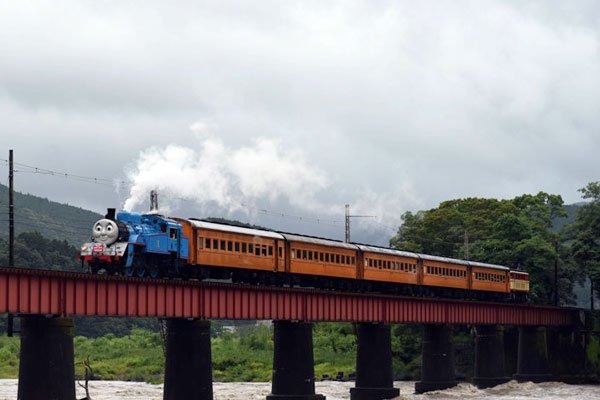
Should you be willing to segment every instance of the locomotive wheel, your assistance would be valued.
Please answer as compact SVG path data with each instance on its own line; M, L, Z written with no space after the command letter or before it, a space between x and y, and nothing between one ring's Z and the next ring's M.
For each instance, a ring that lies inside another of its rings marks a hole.
M151 278L155 278L159 277L159 269L158 265L154 264L155 263L151 263L147 266L147 270L148 274Z
M146 274L146 268L143 266L138 266L138 267L134 269L135 276L141 278L145 276Z

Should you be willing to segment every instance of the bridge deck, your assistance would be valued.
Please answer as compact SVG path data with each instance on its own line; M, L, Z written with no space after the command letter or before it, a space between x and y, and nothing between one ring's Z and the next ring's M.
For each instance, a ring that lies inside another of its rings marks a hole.
M579 320L579 310L575 309L439 299L398 297L373 294L359 294L319 291L307 289L266 287L205 282L143 279L41 270L11 268L1 267L0 272L0 313L57 315L64 316L173 317L215 319L249 319L405 323L536 325L573 325Z

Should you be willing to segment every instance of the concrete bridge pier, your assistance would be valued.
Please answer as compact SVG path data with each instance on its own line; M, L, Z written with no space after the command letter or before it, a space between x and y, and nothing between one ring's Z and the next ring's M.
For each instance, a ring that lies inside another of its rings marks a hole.
M452 331L450 325L423 325L423 332L422 355L421 381L415 383L415 393L420 394L430 391L446 389L455 386L457 383L455 379L453 346L452 339Z
M210 322L205 320L175 318L166 320L166 351L163 400L213 400L211 347L210 336Z
M74 360L73 333L73 320L64 318L48 318L44 316L21 316L19 378L17 400L75 399Z
M506 375L505 368L503 331L502 328L495 325L481 325L476 327L475 359L473 383L479 388L486 388L495 386L509 381L511 379Z
M391 399L399 396L399 389L393 387L392 351L391 348L391 329L389 325L368 323L358 323L357 331L356 387L350 389L350 400L374 400Z
M571 383L579 383L584 382L593 375L593 369L590 364L586 350L586 332L580 327L564 327L552 329L548 328L547 333L549 359L551 375L562 382Z
M312 323L285 321L274 321L274 345L272 391L266 398L270 400L325 400L325 396L315 393L314 362L312 335Z
M524 326L519 328L517 371L515 379L520 382L532 381L537 383L551 380L548 357L546 331L545 327L533 326Z

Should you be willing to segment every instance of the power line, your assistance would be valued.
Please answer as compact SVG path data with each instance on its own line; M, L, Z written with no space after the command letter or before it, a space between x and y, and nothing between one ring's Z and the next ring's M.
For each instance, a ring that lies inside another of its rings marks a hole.
M336 227L343 223L341 221L324 218L314 217L309 217L291 214L285 212L279 211L275 211L257 207L244 203L235 203L240 207L255 211L259 214L277 217L297 220L301 222L307 223L311 223ZM178 197L175 199L187 202L195 202L195 200L181 197Z
M277 211L273 211L262 208L255 207L244 203L239 203L239 205L245 208L254 210L261 214L274 216L291 219L295 219L303 222L320 224L338 227L342 222L337 220L315 217L310 217L295 215L283 212Z
M16 173L27 173L52 176L84 182L107 186L112 186L115 184L126 184L126 181L106 178L81 175L68 172L53 170L49 169L22 163L14 162L14 166L17 167L14 171ZM0 159L1 163L8 164L9 161L5 159Z

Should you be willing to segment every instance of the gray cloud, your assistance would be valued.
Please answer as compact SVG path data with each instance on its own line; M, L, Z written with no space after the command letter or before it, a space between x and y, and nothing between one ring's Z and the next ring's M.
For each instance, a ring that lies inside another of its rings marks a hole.
M361 213L375 213L394 226L401 212L434 206L444 199L469 196L507 197L540 190L561 194L570 202L579 200L576 189L598 178L596 161L600 143L600 6L596 1L374 2L221 2L182 2L171 8L160 2L63 2L44 3L6 2L0 6L0 132L0 147L14 147L21 162L87 175L123 178L145 149L173 144L199 150L197 141L188 128L195 122L217 126L220 139L229 148L249 147L259 137L279 141L285 150L300 151L307 162L325 173L330 186L318 193L318 200L329 207L350 202ZM18 183L20 189L99 210L110 204L123 204L128 192L21 173ZM266 198L263 206L303 211L284 202L271 202Z

